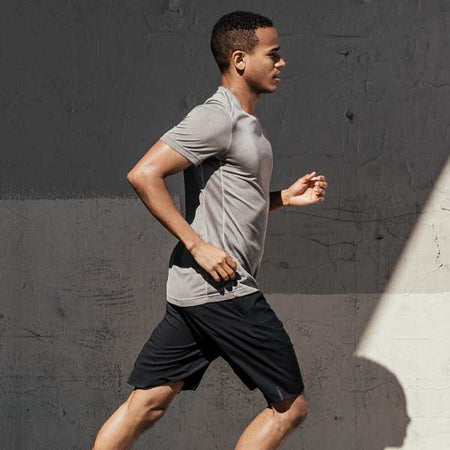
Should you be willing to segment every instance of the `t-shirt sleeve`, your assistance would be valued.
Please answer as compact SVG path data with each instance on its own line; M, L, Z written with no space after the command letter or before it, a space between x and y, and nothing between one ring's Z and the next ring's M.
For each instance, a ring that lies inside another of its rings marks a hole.
M176 125L160 137L160 140L164 142L176 151L184 156L196 166L206 159L215 156L219 157L224 155L228 149L231 142L232 128L232 119L230 114L225 110L218 106L206 104L202 104L195 107Z

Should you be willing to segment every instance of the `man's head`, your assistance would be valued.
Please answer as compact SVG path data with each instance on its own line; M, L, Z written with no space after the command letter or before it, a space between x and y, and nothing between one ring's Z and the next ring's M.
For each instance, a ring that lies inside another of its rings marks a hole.
M214 26L211 37L211 50L222 74L237 75L244 79L252 88L255 92L272 92L276 90L279 81L275 77L286 64L279 54L278 34L271 20L261 15L245 11L234 11L220 18Z

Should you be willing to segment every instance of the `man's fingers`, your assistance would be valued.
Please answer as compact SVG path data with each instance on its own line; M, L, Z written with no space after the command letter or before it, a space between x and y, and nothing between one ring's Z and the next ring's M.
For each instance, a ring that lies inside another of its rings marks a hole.
M228 274L231 279L235 279L235 272L237 268L237 264L230 258L232 257L228 257L227 256L226 261L222 266L224 269Z
M228 265L226 263L223 267L224 269L227 273L230 279L235 279L235 271Z
M234 270L236 270L237 266L237 264L232 260L230 256L227 256L226 259L226 263Z
M228 280L229 278L229 276L227 272L220 266L218 266L216 270L220 277L224 280Z
M216 270L212 270L209 272L212 277L216 282L220 282L221 280L221 279Z
M229 254L225 252L225 256L223 261L216 268L216 269L223 280L235 279L235 271L237 267L236 263Z
M234 271L226 264L222 264L224 265L217 267L217 272L223 280L227 281L230 279L234 279L235 277Z

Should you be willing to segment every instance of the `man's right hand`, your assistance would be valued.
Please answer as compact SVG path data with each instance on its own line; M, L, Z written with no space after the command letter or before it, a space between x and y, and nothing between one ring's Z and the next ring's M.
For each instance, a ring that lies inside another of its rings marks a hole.
M200 240L190 251L196 262L205 270L209 273L216 282L219 282L223 280L228 281L230 278L234 280L236 276L235 272L237 268L236 262L232 259L230 255L222 249L202 240Z

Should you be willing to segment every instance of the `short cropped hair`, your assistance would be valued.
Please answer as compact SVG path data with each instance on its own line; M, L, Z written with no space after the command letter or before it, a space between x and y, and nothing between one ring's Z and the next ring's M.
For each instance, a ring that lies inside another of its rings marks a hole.
M259 14L247 11L234 11L221 17L214 26L212 31L210 44L213 55L219 67L221 74L229 69L231 56L234 51L239 50L250 53L258 43L258 39L255 31L257 28L272 27L273 23L270 19Z

